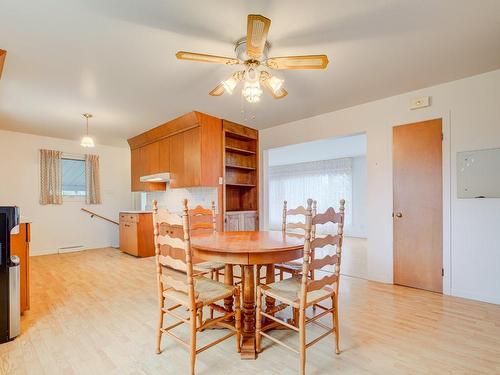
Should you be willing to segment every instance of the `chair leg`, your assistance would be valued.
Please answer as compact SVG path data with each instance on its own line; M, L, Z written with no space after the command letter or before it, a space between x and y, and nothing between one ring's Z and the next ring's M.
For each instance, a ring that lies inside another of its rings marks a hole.
M283 281L284 279L284 274L283 270L280 270L280 280Z
M240 289L238 285L236 290L235 297L235 317L236 339L236 344L237 352L240 353L241 351L241 308L240 293Z
M339 334L340 336L339 328L338 307L338 298L336 293L332 298L332 306L334 306L334 308L332 312L333 316L333 324L335 328L335 348L336 354L340 354L340 350L339 341L340 339Z
M300 375L305 375L306 359L306 338L305 315L305 308L300 308L299 315L299 323L298 321L299 329L299 334L300 344L299 342L300 350Z
M161 330L163 326L164 314L163 307L163 303L160 303L159 319L158 324L156 339L156 354L160 354L161 352L161 344L162 332Z
M219 281L220 277L220 271L217 269L215 272L215 280L218 281Z
M294 326L298 326L299 322L299 309L297 308L292 308L293 313L292 317Z
M191 375L195 375L195 371L196 351L196 326L197 318L196 320L197 313L197 309L195 308L191 310L190 323L191 334L190 347L190 373Z
M262 317L261 313L262 305L262 295L261 288L259 287L257 288L256 309L256 352L259 353L261 352L261 341L262 337L261 332Z

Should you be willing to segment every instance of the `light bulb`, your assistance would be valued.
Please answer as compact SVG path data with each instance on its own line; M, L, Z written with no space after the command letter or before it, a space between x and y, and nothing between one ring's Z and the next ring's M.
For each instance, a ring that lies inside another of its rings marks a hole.
M232 77L231 77L224 81L222 81L222 84L225 90L228 94L232 94L234 89L236 86L238 82L237 80Z
M280 89L282 88L284 81L283 79L278 78L274 76L272 76L269 80L269 85L272 89L275 94L277 94Z
M258 81L246 81L243 88L242 93L246 100L251 103L255 103L260 101L260 97L262 93L262 90Z
M82 139L80 144L82 147L91 148L95 146L94 143L93 139L89 136L84 136Z

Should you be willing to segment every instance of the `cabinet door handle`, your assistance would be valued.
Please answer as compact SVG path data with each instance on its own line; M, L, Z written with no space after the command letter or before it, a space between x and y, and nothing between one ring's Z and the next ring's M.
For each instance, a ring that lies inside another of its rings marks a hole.
M127 224L124 224L125 227L129 227L131 225Z

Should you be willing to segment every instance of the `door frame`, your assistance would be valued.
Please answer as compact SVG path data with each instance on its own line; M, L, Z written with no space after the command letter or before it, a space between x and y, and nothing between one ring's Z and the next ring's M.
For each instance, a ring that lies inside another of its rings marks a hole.
M452 295L452 270L451 263L452 259L451 244L451 218L452 212L451 208L452 190L452 176L456 176L456 172L452 173L451 167L453 158L451 154L451 111L447 113L442 113L438 112L416 117L410 120L406 119L398 123L393 123L390 129L391 145L391 180L393 177L393 165L394 155L392 154L393 136L393 127L427 121L440 118L442 121L442 131L443 135L442 148L442 196L443 214L442 218L443 222L442 237L443 248L442 250L444 274L442 288L443 286L442 294L448 295ZM392 262L394 259L394 236L393 227L391 224L391 230ZM390 212L394 212L393 202L391 202L392 207ZM394 285L394 272L392 275L392 282ZM392 189L392 195L394 198L394 192ZM394 268L394 264L392 264L392 271Z

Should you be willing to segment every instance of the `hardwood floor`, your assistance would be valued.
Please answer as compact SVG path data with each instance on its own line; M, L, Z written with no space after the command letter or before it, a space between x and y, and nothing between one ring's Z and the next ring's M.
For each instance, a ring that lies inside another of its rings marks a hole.
M187 374L189 363L188 352L182 347L165 336L162 355L155 355L155 326L157 322L157 299L153 258L137 259L111 248L58 255L39 256L31 258L32 294L31 308L22 319L22 335L14 341L0 346L0 374ZM491 374L500 373L500 306L466 300L398 286L386 285L344 276L341 280L340 311L341 345L342 353L336 357L333 348L333 338L325 338L308 353L307 374ZM234 341L229 340L199 355L197 359L197 374L247 374L251 372L262 374L297 374L299 356L268 341L263 341L264 350L256 361L242 361L235 351ZM278 331L271 333L291 345L298 346L298 337L290 331ZM199 335L202 343L224 333L220 331L206 331ZM311 338L318 332L311 326L307 336ZM176 331L186 335L188 330L184 327Z

